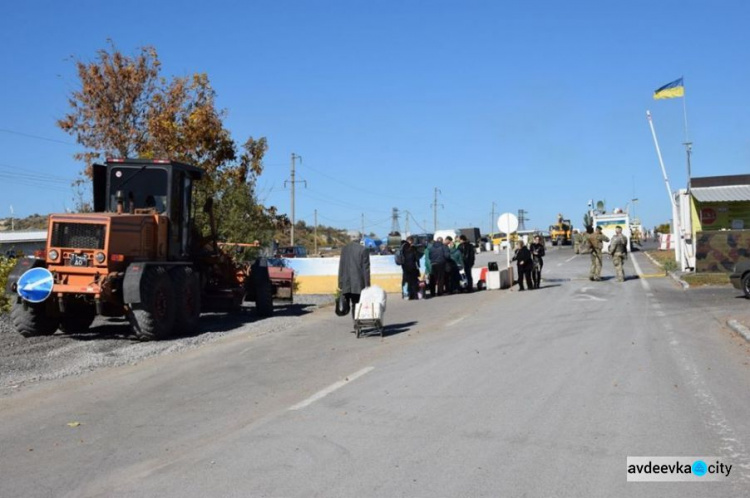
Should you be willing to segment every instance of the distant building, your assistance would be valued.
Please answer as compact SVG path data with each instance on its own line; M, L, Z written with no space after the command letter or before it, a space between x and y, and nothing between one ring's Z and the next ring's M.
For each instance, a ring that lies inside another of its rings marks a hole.
M35 230L33 231L6 231L0 232L0 255L4 255L11 253L18 255L33 255L35 251L44 250L47 239L47 230Z

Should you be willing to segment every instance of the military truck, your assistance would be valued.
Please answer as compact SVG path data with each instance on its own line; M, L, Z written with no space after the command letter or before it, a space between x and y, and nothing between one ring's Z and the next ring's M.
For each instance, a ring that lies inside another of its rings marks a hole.
M564 219L562 214L558 214L557 224L550 225L549 230L551 242L553 246L562 245L571 245L573 240L572 233L572 225L570 219Z
M203 207L211 222L211 234L204 236L196 230L193 185L204 176L203 170L194 166L168 160L111 159L93 166L94 213L49 215L48 234L43 258L21 258L9 275L5 291L13 297L11 317L14 328L23 336L51 335L59 329L66 333L79 333L88 330L96 315L127 318L134 333L141 340L165 339L175 334L196 333L201 310L239 310L244 300L253 300L258 314L265 317L273 314L273 296L292 299L293 269L268 267L267 259L259 258L252 263L237 261L218 241L213 213L213 202L209 199Z

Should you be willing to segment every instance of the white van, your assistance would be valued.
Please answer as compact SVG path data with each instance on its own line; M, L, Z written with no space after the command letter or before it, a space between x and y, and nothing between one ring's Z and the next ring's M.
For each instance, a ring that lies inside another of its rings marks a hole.
M460 234L459 230L455 229L442 229L444 230L439 230L435 232L433 236L433 240L437 240L439 237L443 239L443 242L445 242L446 237L450 236L455 242Z

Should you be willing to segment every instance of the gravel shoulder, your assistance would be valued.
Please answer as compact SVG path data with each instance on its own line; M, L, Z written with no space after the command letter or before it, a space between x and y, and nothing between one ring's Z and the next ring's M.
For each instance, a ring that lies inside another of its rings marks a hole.
M270 318L260 319L255 315L252 304L235 314L216 313L201 315L200 334L187 337L177 337L167 341L140 342L132 334L125 319L97 318L88 333L66 335L59 332L52 336L24 338L13 329L8 315L0 315L0 396L8 395L32 384L81 374L103 368L135 364L149 357L169 354L206 345L229 335L247 333L257 336L283 331L295 326L301 318L319 308L333 304L333 296L325 295L296 295L294 304L277 303L274 316Z

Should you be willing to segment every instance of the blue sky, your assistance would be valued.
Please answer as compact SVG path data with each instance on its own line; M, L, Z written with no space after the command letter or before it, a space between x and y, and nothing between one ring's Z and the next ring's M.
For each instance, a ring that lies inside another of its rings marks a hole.
M78 86L72 57L91 61L110 37L121 51L133 55L141 45L156 47L166 77L206 72L218 94L218 105L229 112L226 124L239 143L249 135L268 138L269 149L258 185L259 199L289 213L290 154L304 158L297 166L297 184L296 217L312 225L316 209L321 225L358 229L383 235L390 230L392 207L400 208L402 230L409 211L411 231L433 230L434 188L438 188L438 228L477 226L487 232L494 203L495 215L525 209L529 227L547 228L561 212L579 227L589 199L604 200L611 210L637 198L635 213L649 227L670 219L670 207L645 112L651 109L672 188L686 185L685 137L682 99L653 101L652 90L684 75L690 139L694 142L693 176L746 174L750 157L750 98L747 94L750 3L743 1L483 1L212 1L115 2L46 0L6 4L0 24L0 217L21 216L61 211L74 205L70 182L83 167L71 158L81 148L54 123L68 111L67 96Z

